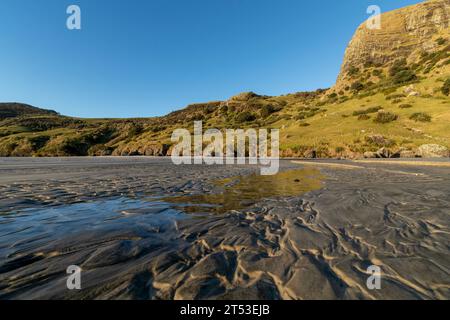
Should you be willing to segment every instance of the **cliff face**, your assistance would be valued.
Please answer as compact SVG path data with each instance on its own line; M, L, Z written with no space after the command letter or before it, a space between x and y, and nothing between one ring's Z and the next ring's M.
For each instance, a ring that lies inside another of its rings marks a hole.
M361 24L350 42L346 50L344 59L338 79L335 87L339 89L348 83L348 73L352 67L357 68L369 64L379 66L386 66L390 63L399 58L406 58L409 62L413 62L424 52L433 52L437 49L436 39L442 36L447 37L449 33L450 7L450 0L430 0L419 4L384 13L381 16L381 29L372 29L367 28L366 23Z

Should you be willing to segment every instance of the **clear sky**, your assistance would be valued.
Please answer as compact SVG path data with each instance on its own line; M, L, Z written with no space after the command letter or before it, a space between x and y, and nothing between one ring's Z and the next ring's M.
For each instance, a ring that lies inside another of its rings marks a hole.
M163 115L191 103L226 99L245 90L272 95L329 87L334 83L340 67L345 48L358 25L368 18L367 7L372 4L378 5L385 11L420 2L413 0L313 0L69 0L0 0L0 102L16 101L56 110L62 114L81 117L141 117ZM66 8L73 3L81 7L82 30L69 31L66 27Z

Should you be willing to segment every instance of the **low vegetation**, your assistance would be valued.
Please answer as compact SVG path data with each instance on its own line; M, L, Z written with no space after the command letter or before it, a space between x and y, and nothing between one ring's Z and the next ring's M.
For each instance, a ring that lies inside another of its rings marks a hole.
M394 114L390 112L383 111L379 111L381 112L378 112L374 120L375 123L378 123L383 124L392 122L398 119L398 115Z
M418 122L431 122L432 117L428 114L427 113L419 112L420 113L415 113L410 116L410 119L415 121Z
M441 91L445 96L449 96L450 94L450 78L448 78L444 83L441 89Z

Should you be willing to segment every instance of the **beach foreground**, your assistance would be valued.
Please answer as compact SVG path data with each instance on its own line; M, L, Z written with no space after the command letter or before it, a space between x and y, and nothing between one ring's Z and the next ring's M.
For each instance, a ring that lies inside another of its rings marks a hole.
M281 161L281 174L270 178L258 176L257 166L174 166L169 159L137 157L103 158L0 158L0 299L450 299L450 241L450 168L448 160L388 162L378 161ZM71 264L82 268L82 290L67 290L67 269ZM369 275L366 269L372 265L380 266L382 272L381 289L371 290L365 285Z

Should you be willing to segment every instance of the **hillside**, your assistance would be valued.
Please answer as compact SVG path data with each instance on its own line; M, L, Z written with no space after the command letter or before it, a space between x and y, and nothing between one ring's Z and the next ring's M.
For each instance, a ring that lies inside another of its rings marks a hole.
M450 0L431 0L423 3L382 14L382 30L367 30L364 23L357 30L346 51L341 71L333 88L311 92L300 92L274 97L248 93L240 94L228 100L194 104L163 117L136 119L79 119L61 116L52 111L36 112L37 108L25 109L12 114L6 105L0 104L0 121L0 156L142 155L169 155L171 148L170 136L174 129L182 127L192 130L194 120L203 120L205 128L280 128L282 155L300 157L381 157L448 156L450 145L450 27Z
M47 110L34 107L26 104L16 103L0 103L0 120L22 116L37 115L57 115L56 111L51 110Z

